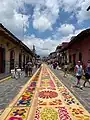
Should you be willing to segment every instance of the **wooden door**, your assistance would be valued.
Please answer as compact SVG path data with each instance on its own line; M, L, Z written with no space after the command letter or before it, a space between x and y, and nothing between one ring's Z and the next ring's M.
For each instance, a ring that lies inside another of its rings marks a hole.
M5 71L5 48L0 47L0 73L4 73Z

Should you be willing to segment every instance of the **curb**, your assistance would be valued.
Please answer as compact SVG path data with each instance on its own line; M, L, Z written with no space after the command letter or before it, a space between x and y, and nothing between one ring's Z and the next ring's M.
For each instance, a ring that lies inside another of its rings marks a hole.
M11 76L9 76L5 78L0 80L0 84L1 83L7 80L11 79Z

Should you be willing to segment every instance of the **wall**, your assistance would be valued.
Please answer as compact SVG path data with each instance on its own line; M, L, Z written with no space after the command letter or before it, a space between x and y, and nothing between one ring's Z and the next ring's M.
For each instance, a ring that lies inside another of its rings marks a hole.
M73 54L76 54L76 58L75 62L77 62L79 59L79 52L83 53L82 54L82 61L84 64L85 65L86 65L88 60L90 60L90 51L89 53L90 47L90 36L86 38L85 39L80 41L80 43L78 40L78 42L71 45L71 48L70 46L68 50L69 54L69 55L73 56Z
M0 47L1 45L4 49L5 47L5 73L9 73L10 71L10 53L11 49L13 49L15 53L14 66L17 64L19 64L19 53L21 53L21 48L19 45L15 44L8 39L4 38L5 37L0 37ZM26 56L29 55L29 58L32 58L30 54L28 53L23 49L24 53L21 54L24 54L25 56L25 60L26 58ZM22 56L22 60L23 62L23 58ZM22 61L22 65L23 67L23 63ZM25 62L26 64L26 59Z

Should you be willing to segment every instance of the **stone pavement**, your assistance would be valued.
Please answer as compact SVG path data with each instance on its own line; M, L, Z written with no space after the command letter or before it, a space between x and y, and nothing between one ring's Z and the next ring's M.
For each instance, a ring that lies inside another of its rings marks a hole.
M1 74L0 75L0 80L1 80L11 75L12 74L7 74L3 73Z
M16 80L17 79L11 79L7 81L5 81L1 83L0 84L0 111L1 113L3 109L4 110L14 98L20 91L21 88L27 83L30 78L31 77L25 77L24 78L25 74L24 72L20 79ZM36 69L34 69L33 73L35 73Z
M87 83L87 86L81 90L80 88L72 87L74 86L76 82L76 78L73 76L69 74L68 75L66 78L62 76L64 75L63 71L59 70L55 70L51 68L51 69L55 74L62 82L63 84L64 82L64 84L75 96L80 102L82 105L83 103L83 105L90 113L90 87ZM81 86L83 84L84 80L81 80Z

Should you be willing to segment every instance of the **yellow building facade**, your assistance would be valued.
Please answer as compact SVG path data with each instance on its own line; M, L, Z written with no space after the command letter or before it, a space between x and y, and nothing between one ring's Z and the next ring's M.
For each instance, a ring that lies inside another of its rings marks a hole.
M16 66L14 65L18 65L20 68L24 68L26 63L29 61L31 61L33 57L33 52L23 43L17 38L9 31L1 24L0 25L0 74L3 73L9 73L11 69L12 69Z

